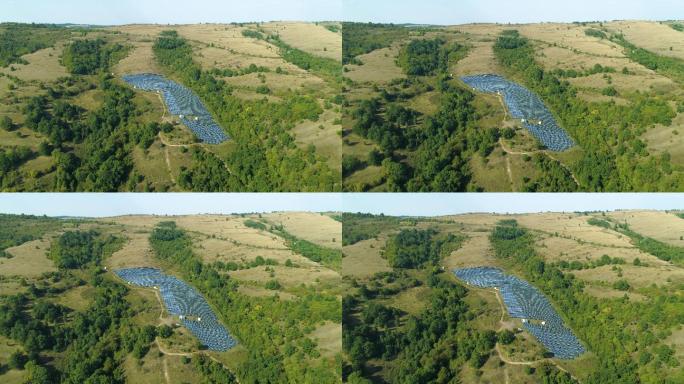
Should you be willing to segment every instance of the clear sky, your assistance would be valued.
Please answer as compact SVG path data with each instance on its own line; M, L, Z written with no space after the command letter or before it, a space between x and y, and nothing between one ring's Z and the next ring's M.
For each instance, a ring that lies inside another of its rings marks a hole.
M186 23L221 23L251 21L290 20L309 21L340 20L341 16L341 0L158 0L112 0L108 1L88 0L0 0L0 22L14 21L19 22L66 23L107 25L137 23L179 24Z
M655 20L684 19L684 3L680 0L574 0L570 1L546 0L343 0L343 17L345 21L362 21L450 25L479 22L521 23L548 21L564 22L624 19Z
M433 193L417 194L397 193L390 194L356 193L343 195L343 212L358 212L401 216L433 216L463 213L486 212L506 213L555 212L564 212L627 209L652 209L661 210L684 209L684 194L667 194L645 193L638 194L626 193L619 194L605 193L488 193L481 194L471 193L455 193L447 194Z
M425 216L478 212L519 213L552 211L559 212L628 209L656 209L661 210L684 209L684 194L611 194L607 193L593 194L574 193L566 194L519 194L505 193L469 194L463 193L441 194L437 193L423 194L396 193L392 194L360 193L311 193L259 194L241 193L231 194L173 193L145 194L119 193L107 194L12 193L0 195L0 213L28 214L56 216L77 216L98 217L131 214L196 214L209 213L224 214L248 212L293 211L312 211L316 212L333 211L359 212L392 215Z
M260 193L145 193L9 193L0 195L0 213L26 214L56 216L70 216L101 217L132 214L182 215L211 213L218 214L283 211L309 211L314 212L341 211L341 195L324 193L286 193L278 194Z

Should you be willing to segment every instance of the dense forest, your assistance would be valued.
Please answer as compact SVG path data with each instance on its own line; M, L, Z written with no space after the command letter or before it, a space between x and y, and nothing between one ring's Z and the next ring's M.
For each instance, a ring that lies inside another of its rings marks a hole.
M100 70L105 70L110 67L110 63L117 62L126 55L126 48L120 44L108 44L102 39L95 40L77 40L69 44L64 50L62 57L62 61L64 65L70 73L82 75L95 74Z
M393 42L401 40L409 36L409 29L404 26L387 24L361 23L343 22L342 25L342 64L359 63L356 56L370 52L374 50L390 46Z
M627 299L600 299L583 292L584 284L569 273L563 273L559 267L545 262L535 249L535 234L522 227L514 220L500 222L489 237L496 255L505 265L520 274L546 294L582 341L586 343L598 360L598 366L589 371L585 382L591 384L606 383L675 383L684 379L684 372L675 358L673 349L663 342L668 330L679 325L684 315L681 295L677 294L677 288L669 289L662 285L645 290L652 299L647 301L634 301Z
M154 230L150 237L150 242L157 257L180 270L184 279L202 292L218 313L218 317L224 322L230 331L249 350L249 358L237 369L237 375L241 383L277 383L302 382L333 383L339 381L336 368L316 359L317 353L310 339L304 336L304 329L327 320L339 323L342 316L339 300L334 297L313 293L295 300L281 300L277 297L249 297L237 292L238 282L219 272L214 266L202 263L193 251L191 241L187 234L172 222L162 222Z
M674 172L667 153L660 156L648 154L645 143L638 137L646 126L654 124L670 125L675 114L667 99L658 95L638 92L621 96L630 100L630 105L621 105L609 102L587 102L576 96L577 90L566 81L562 81L552 72L544 71L536 61L534 48L530 42L516 31L510 30L503 32L497 39L494 50L499 62L516 78L539 95L553 112L561 124L572 136L583 149L582 158L570 166L580 183L580 189L590 191L658 191L679 190L684 180L681 174ZM646 54L627 44L623 37L613 37L627 47L625 51L637 62L645 62L638 56L645 55L658 62L671 62L651 53ZM678 66L661 63L663 71L672 72ZM651 64L656 68L659 64Z
M180 176L182 187L196 191L331 191L341 189L338 175L317 154L299 149L288 131L298 122L305 119L317 120L323 109L311 96L293 95L281 103L272 103L265 100L243 100L231 94L232 90L224 80L218 79L208 71L203 71L198 63L194 63L191 46L174 31L166 31L154 43L154 52L160 64L187 86L196 92L237 144L224 160L211 153L194 153L192 164ZM313 62L299 58L304 54L282 46L292 61L303 66L311 66ZM328 70L323 64L321 70Z

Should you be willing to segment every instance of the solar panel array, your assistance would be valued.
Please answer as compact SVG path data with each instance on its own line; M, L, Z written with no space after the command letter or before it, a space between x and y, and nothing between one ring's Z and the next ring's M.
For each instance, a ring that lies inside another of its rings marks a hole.
M571 330L566 327L560 317L543 294L536 288L525 281L514 276L507 275L497 268L487 267L477 267L454 270L454 274L460 279L471 285L481 288L498 288L509 313L510 317L539 321L534 323L525 320L522 325L531 333L556 357L563 359L573 359L586 351Z
M512 117L524 120L523 125L549 149L553 151L565 151L574 145L573 141L565 131L557 123L554 117L537 95L519 84L510 81L498 75L488 74L461 77L461 80L473 88L482 92L491 93L501 93Z
M123 80L135 87L147 91L157 91L161 92L170 113L179 116L185 125L192 130L199 139L208 144L218 144L227 140L228 137L206 109L197 95L189 89L182 85L156 74L137 74L124 76Z
M114 271L118 276L130 284L143 287L155 287L159 290L165 306L170 313L180 317L181 323L193 333L208 349L218 351L225 351L235 346L237 342L219 322L209 305L200 293L184 282L172 276L163 274L160 270L151 268L132 268Z

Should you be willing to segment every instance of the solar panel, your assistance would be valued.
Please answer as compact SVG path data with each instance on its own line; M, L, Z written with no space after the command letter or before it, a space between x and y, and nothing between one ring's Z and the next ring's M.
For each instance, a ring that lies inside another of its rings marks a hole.
M135 87L147 91L159 91L162 95L170 113L178 116L188 128L192 130L199 139L208 144L218 144L228 140L228 136L214 120L210 113L206 109L197 95L189 89L182 85L156 74L137 74L123 76L123 80Z
M488 74L460 77L463 82L479 91L487 93L497 93L501 95L512 117L522 120L524 126L550 150L560 152L568 149L575 144L565 130L558 125L554 117L537 95L523 86L497 75Z
M237 342L220 323L209 305L200 293L184 282L175 277L163 274L160 270L151 268L132 268L118 270L114 273L130 284L143 287L153 287L159 290L163 302L169 313L179 316L181 323L193 333L208 349L218 351L225 351L235 346Z
M471 285L481 288L494 288L498 289L511 317L523 319L523 327L533 335L556 357L563 359L572 359L585 352L583 347L572 331L565 326L563 321L547 299L538 289L527 282L514 276L508 275L498 268L486 267L455 269L454 274L460 279ZM527 320L531 319L540 321L533 323Z

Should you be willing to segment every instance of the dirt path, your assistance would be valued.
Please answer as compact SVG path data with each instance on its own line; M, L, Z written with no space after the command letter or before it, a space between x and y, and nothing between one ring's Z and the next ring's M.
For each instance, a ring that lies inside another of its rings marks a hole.
M511 191L515 191L515 187L514 185L512 171L511 167L510 156L506 156L506 164L507 172L510 184L511 184Z
M167 384L171 384L170 376L168 370L168 362L166 356L166 354L163 358L163 363L164 373L165 379Z
M503 151L510 155L532 155L536 153L540 153L544 154L561 165L571 176L576 185L580 188L580 183L572 171L563 163L549 153L549 151L542 150L527 152L516 152L509 149L505 147L504 143L502 138L499 138L499 143ZM501 125L508 119L508 111L502 96L501 94L497 93L497 97L503 109L504 113L504 118ZM507 169L510 181L513 187L512 174L509 160L507 157Z
M578 187L582 186L570 168L560 161L555 157L545 150L529 151L516 152L511 150L504 145L502 137L499 140L499 144L503 151L510 155L528 155L530 156L539 153L545 155L551 159L555 161L568 172L575 183Z
M508 365L524 365L529 366L544 362L549 362L562 371L569 374L572 378L578 382L581 382L567 370L561 366L555 361L549 358L545 358L528 361L514 361L507 358L500 348L498 341L495 345L495 349L500 360ZM498 332L502 331L505 327L504 320L507 312L499 291L483 288L477 288L469 285L468 288L490 292L493 292L499 304L501 312L500 325L497 331ZM505 365L504 370L506 383L509 383L509 373L507 368Z

